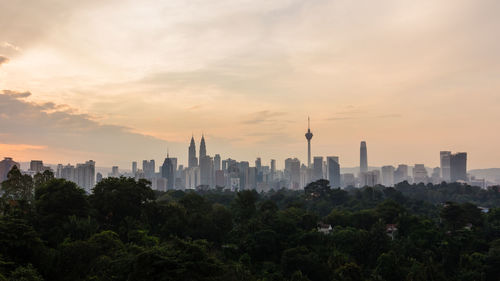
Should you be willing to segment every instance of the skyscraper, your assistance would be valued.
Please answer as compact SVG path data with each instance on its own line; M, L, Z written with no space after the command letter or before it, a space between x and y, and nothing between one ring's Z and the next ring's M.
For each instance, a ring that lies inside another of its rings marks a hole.
M202 158L207 155L206 152L206 146L205 141L203 133L202 136L200 144L199 157L200 162Z
M314 156L313 171L313 178L312 180L314 181L325 178L323 176L323 157L319 156L315 157Z
M408 180L408 166L403 164L400 164L394 173L394 183L396 184Z
M450 172L451 166L450 168L451 162L450 164L451 158L451 151L441 151L440 154L440 160L441 176L443 181L450 182L451 180L451 170Z
M339 161L339 157L335 156L329 156L331 157L327 157L328 180L329 180L331 188L332 187L337 188L341 186L340 166Z
M75 174L76 184L84 189L88 192L94 187L95 183L95 161L91 160L76 165Z
M161 177L166 179L167 181L167 190L171 190L174 189L175 183L175 171L174 164L172 160L167 153L167 156L164 161L162 166L161 173Z
M208 186L209 187L213 187L214 167L213 161L212 157L206 155L202 157L201 156L199 164L200 174L200 185Z
M132 173L135 177L135 175L137 171L137 163L138 162L134 161L132 163Z
M188 167L190 168L197 167L198 165L198 160L196 156L196 150L195 143L193 135L192 137L188 152Z
M450 174L451 182L462 181L467 181L467 153L463 152L460 153L452 154L450 160Z
M311 168L311 140L313 136L313 135L310 129L310 120L308 116L308 130L306 134L305 135L306 138L308 143L308 168Z
M428 173L424 165L425 164L415 164L414 168L413 169L413 173L414 183L419 184L417 183L422 183L427 184L429 180L428 175Z
M215 154L214 159L214 170L216 171L221 170L221 158L219 154Z
M368 170L367 153L367 149L366 142L364 141L362 141L360 147L360 173L366 173Z
M382 180L382 184L387 187L390 187L394 185L394 179L395 169L393 166L389 165L390 166L384 166L381 168Z

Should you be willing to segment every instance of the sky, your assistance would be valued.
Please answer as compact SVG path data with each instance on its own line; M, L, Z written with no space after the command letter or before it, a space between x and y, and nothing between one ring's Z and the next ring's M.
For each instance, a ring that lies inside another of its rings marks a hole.
M499 131L500 111L500 16L500 1L492 0L379 0L275 0L271 1L243 0L220 1L216 0L98 0L76 1L52 0L0 1L0 157L10 156L19 161L41 159L48 163L74 163L92 159L100 166L118 165L129 169L132 161L155 159L160 163L167 153L186 164L189 140L193 134L199 147L200 135L205 134L208 154L252 162L260 156L265 164L275 158L281 168L285 158L294 156L306 162L307 149L305 137L308 115L311 119L313 156L338 156L343 167L359 166L359 141L367 141L369 166L424 163L429 166L439 166L439 150L468 151L468 168L500 167Z

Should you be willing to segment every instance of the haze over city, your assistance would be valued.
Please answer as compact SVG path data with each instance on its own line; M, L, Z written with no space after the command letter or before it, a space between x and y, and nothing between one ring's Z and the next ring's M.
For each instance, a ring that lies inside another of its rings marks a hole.
M444 150L468 152L468 169L500 167L499 132L494 125L500 120L499 106L500 40L495 34L500 23L498 1L288 1L242 1L85 1L81 3L62 1L1 1L0 9L0 156L11 156L18 162L41 158L46 163L74 163L94 159L98 165L129 167L132 160L156 159L159 164L165 157L167 150L183 164L187 163L186 145L193 134L198 140L203 133L209 143L208 154L248 161L277 159L280 169L287 157L297 157L304 163L307 157L304 135L309 114L314 133L311 155L338 155L343 167L359 166L359 142L365 139L369 143L370 166L424 163L430 167L440 166L438 152Z

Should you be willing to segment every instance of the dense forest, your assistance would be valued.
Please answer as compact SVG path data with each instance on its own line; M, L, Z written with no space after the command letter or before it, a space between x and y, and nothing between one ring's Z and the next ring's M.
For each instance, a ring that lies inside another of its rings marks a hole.
M263 193L247 190L236 192L219 189L204 191L153 191L147 181L128 178L107 178L98 183L90 195L70 181L55 179L49 171L30 178L14 168L3 183L0 204L0 280L22 281L134 280L281 280L285 281L318 280L500 280L500 186L485 190L461 184L413 185L403 182L392 188L380 186L360 188L333 189L325 179L308 184L304 190L294 191L284 189Z

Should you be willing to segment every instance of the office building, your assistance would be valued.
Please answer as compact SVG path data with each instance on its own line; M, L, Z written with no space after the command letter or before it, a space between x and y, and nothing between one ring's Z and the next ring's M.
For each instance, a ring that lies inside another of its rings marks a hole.
M328 172L327 173L328 177L327 177L329 181L332 188L337 188L341 187L341 181L340 170L339 157L335 156L329 156L331 157L327 157L327 168Z
M135 177L135 175L137 171L137 163L138 162L134 161L132 163L132 173Z
M463 181L467 181L467 153L461 152L460 153L452 154L450 160L450 174L451 182Z
M175 186L176 170L173 159L170 158L168 154L167 153L167 157L164 160L163 164L161 167L161 177L167 180L166 183L166 189L169 190L173 190Z
M415 164L414 168L413 169L413 180L415 184L422 183L427 184L429 181L428 174L427 170L423 164Z
M221 156L219 154L215 154L213 161L214 159L214 170L217 171L222 170L221 167Z
M213 187L214 166L212 157L206 155L201 157L200 158L199 166L200 170L200 181L201 179L200 185L207 187Z
M364 141L362 141L360 145L360 174L362 174L368 172L368 168L367 153L367 149L366 142Z
M319 156L315 156L313 162L313 177L312 181L316 181L324 178L323 173L323 157Z
M397 184L401 182L407 181L409 180L408 173L408 165L400 164L394 173L394 184Z
M382 185L387 186L385 187L390 187L394 185L394 178L395 168L392 166L384 166L381 168L382 180Z
M450 182L451 180L451 151L441 151L440 154L440 162L441 174L442 180L446 182Z

